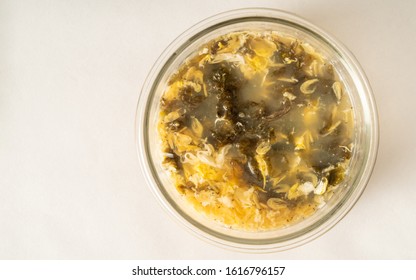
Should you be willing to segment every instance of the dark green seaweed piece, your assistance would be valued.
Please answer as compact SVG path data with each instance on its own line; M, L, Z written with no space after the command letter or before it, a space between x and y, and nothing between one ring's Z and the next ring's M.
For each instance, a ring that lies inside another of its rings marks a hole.
M201 103L201 102L205 100L206 96L204 94L202 90L200 92L196 92L193 87L189 86L185 87L179 91L179 97L182 102L187 106L184 107L195 108Z
M232 143L236 138L239 132L243 132L241 121L238 125L238 93L245 80L240 70L235 68L229 63L220 63L218 64L207 65L205 70L204 81L207 87L207 91L211 94L215 95L217 99L216 112L217 110L217 121L212 133L213 138L215 139L220 146Z
M331 171L330 172L328 179L328 183L331 185L335 186L342 182L345 176L345 172L344 168L343 168L339 166L340 167L338 167Z
M171 157L165 156L163 162L164 165L170 165L174 167L177 171L181 171L183 168L182 169L182 164L180 160L180 158L173 150L169 149L165 152L171 155Z

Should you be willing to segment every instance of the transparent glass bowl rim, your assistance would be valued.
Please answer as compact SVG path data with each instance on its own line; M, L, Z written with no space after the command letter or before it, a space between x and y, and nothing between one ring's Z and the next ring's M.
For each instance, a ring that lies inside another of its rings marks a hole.
M352 208L361 196L371 176L377 156L379 136L377 109L370 85L359 63L348 49L331 35L301 17L285 11L266 8L246 8L224 12L207 18L196 24L181 34L167 47L154 64L143 85L137 105L135 127L136 145L142 171L151 190L163 208L181 224L197 236L211 243L224 247L247 252L269 252L280 251L296 247L311 241L322 235L338 223ZM367 106L363 109L368 110L371 128L369 133L370 143L367 160L364 164L364 171L358 184L344 203L337 208L330 217L294 238L274 243L246 243L236 240L218 237L203 230L186 219L169 203L160 190L150 168L151 160L147 154L146 132L147 108L150 101L151 92L157 76L164 66L181 46L194 35L228 21L246 17L279 19L306 29L333 46L351 68L359 79L363 87Z

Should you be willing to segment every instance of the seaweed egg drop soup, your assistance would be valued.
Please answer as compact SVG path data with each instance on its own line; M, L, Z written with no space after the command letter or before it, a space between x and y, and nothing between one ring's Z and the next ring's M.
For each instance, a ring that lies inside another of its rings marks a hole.
M176 188L197 211L229 227L248 231L269 230L285 227L308 217L324 206L344 180L353 148L354 121L352 108L347 92L330 62L309 44L274 32L244 32L228 33L200 46L197 53L189 57L169 79L159 105L158 133L162 144L163 164Z

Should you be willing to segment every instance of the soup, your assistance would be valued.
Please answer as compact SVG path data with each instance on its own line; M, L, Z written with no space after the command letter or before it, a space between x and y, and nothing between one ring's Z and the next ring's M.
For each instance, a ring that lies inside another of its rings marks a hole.
M332 64L309 44L274 32L262 32L242 31L223 35L202 45L195 54L190 56L169 79L160 102L158 129L164 158L163 163L175 187L193 206L196 210L226 226L247 231L267 230L285 227L309 216L325 205L342 182L348 171L349 162L353 149L354 115L348 95Z

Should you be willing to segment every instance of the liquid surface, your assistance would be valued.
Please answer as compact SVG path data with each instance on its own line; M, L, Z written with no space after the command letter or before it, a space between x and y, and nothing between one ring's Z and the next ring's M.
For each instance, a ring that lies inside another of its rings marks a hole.
M219 37L200 47L198 53L188 58L170 78L160 102L160 112L158 130L161 139L165 165L176 188L199 211L225 225L248 231L266 230L284 227L308 217L325 204L342 182L348 170L348 165L353 149L353 113L349 99L331 64L308 44L270 32L236 32Z

